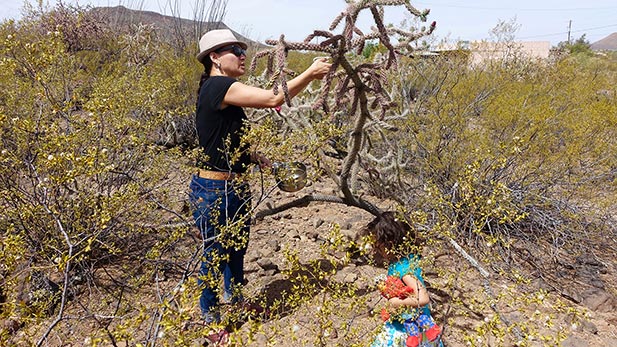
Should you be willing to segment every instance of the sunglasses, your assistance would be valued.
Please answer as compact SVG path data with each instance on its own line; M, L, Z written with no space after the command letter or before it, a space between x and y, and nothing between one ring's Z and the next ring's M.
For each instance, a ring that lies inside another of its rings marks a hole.
M221 53L227 51L232 51L232 52L235 56L239 57L242 55L246 56L246 50L245 50L240 47L236 45L228 45L215 50L216 53Z

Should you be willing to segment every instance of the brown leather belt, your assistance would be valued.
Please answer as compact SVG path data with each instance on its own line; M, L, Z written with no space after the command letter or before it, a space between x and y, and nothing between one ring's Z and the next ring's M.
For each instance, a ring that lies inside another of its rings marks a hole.
M233 180L239 177L240 176L238 173L228 172L215 171L209 170L199 169L198 173L198 177L203 178L215 180Z

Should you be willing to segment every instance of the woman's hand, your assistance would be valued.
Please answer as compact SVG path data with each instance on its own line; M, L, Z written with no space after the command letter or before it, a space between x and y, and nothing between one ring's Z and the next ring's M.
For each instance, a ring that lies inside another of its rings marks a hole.
M313 64L306 70L310 71L311 75L314 79L320 79L320 80L324 78L330 70L332 66L332 64L328 62L328 58L326 57L318 57L320 58L315 58Z
M256 164L260 167L260 169L266 168L270 168L272 165L272 161L260 152L259 151L257 152L252 152L251 155L251 162L255 163Z

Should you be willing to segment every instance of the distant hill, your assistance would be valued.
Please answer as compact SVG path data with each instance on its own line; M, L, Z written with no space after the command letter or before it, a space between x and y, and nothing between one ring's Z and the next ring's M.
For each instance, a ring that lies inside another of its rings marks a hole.
M602 39L591 44L590 46L592 50L610 50L614 51L617 50L617 32L613 33L606 37Z
M222 22L201 22L187 19L164 15L151 11L133 10L120 5L113 7L95 7L90 10L100 15L112 24L117 27L139 24L152 25L160 29L160 33L171 38L183 37L191 40L190 44L198 45L198 41L202 34L209 30L218 29L230 29L236 36L241 41L245 42L249 45L263 48L265 45L250 39L235 31ZM182 32L184 35L177 35Z

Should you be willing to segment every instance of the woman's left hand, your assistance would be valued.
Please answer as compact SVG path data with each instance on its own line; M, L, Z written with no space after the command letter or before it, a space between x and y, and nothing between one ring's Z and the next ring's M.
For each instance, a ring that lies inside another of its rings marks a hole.
M327 74L330 70L332 66L332 64L328 62L328 58L326 57L319 57L321 58L316 58L313 63L309 68L311 72L312 77L315 79L323 79Z
M272 167L272 163L270 159L266 157L263 153L259 152L253 152L251 155L251 161L256 164L262 169L264 168L268 168Z

